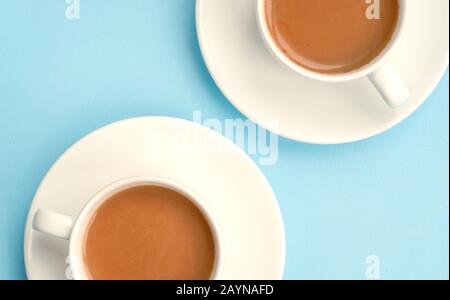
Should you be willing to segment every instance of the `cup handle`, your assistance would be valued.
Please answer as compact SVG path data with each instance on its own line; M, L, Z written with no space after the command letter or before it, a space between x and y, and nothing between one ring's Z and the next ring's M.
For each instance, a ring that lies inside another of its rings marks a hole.
M409 90L404 83L392 66L388 64L383 64L380 68L376 70L372 73L368 75L369 79L374 86L387 104L392 108L396 108L400 106L407 101L410 95Z
M74 223L73 219L71 217L44 209L38 209L34 215L33 220L33 229L46 234L62 239L69 240L72 230Z

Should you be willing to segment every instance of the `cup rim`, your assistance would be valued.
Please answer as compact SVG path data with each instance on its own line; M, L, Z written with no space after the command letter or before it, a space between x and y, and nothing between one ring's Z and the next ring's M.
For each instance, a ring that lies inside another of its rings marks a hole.
M88 274L83 261L83 247L86 230L91 219L97 208L113 195L128 188L147 185L164 187L175 191L181 194L187 198L199 209L208 223L213 234L215 246L215 259L214 266L209 279L217 279L220 275L222 267L223 255L223 246L222 235L217 224L215 216L200 197L189 189L175 181L160 177L150 176L138 176L134 177L128 177L108 184L94 194L83 208L75 221L70 238L69 245L69 265L72 277L76 280L87 280L91 279Z
M256 14L259 31L266 46L274 57L283 65L289 69L301 75L314 79L327 82L343 82L358 79L367 76L375 71L387 62L393 52L398 46L402 37L406 21L407 1L405 0L398 0L400 8L399 13L399 18L394 33L386 47L371 61L362 67L349 72L333 74L322 73L310 70L294 62L284 54L273 39L267 21L265 4L267 0L256 0Z

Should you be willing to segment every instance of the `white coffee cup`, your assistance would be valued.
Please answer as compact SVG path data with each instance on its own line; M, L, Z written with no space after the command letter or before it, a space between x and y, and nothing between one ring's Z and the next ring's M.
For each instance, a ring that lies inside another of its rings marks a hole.
M161 178L153 177L131 177L109 184L94 195L86 204L76 219L72 219L71 217L44 209L38 209L34 215L33 220L33 229L57 238L69 240L69 257L70 267L73 279L80 280L85 280L90 279L83 258L83 246L87 229L89 222L99 207L112 196L121 191L132 187L149 185L154 186L161 186L175 191L183 195L193 203L202 213L208 222L213 233L216 251L216 255L215 264L210 279L218 279L220 276L221 268L223 263L222 254L223 245L218 227L211 212L196 195L186 188L173 181Z
M397 48L405 29L405 22L408 5L406 0L398 0L400 6L399 17L396 29L391 40L385 48L379 55L366 65L361 68L345 73L337 74L326 74L313 71L303 67L288 58L279 48L273 38L268 25L266 15L265 0L256 0L257 21L260 32L267 47L277 60L290 69L299 74L310 78L326 82L343 82L357 79L368 76L368 78L388 105L393 108L398 107L407 101L410 95L409 90L388 61L395 49Z

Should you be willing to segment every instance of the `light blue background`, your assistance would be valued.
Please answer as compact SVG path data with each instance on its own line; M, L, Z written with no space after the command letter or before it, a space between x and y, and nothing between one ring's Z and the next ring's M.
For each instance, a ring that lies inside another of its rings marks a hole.
M201 110L204 118L244 118L220 93L207 72L198 47L195 30L194 0L81 0L81 21L65 20L65 0L1 0L0 5L0 279L25 279L23 259L23 234L26 215L34 193L46 172L63 151L90 131L117 120L142 115L166 115L192 119L192 110ZM365 257L374 253L381 258L381 277L385 279L448 279L449 275L449 130L448 72L439 86L426 103L406 121L386 133L366 141L340 146L314 146L281 139L278 165L261 168L274 188L284 215L287 237L287 259L285 273L286 279L365 279Z

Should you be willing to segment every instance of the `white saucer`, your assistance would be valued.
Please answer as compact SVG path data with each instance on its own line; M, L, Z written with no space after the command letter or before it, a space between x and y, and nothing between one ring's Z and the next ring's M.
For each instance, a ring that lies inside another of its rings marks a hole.
M278 134L295 140L312 143L329 144L351 142L367 138L380 133L394 126L414 112L427 98L438 83L448 64L449 0L409 0L412 12L407 17L405 38L393 58L392 63L412 92L411 100L401 108L393 110L386 105L368 81L364 79L342 84L323 83L302 77L284 67L274 59L265 47L257 29L255 6L255 0L197 0L196 17L199 43L208 68L219 88L234 106L256 123Z
M162 117L144 117L118 122L100 129L82 139L69 149L52 167L39 187L31 206L26 226L24 247L26 271L29 279L65 279L66 261L68 242L52 238L33 231L31 225L31 217L38 208L45 208L76 217L88 198L103 186L124 177L144 175L164 177L178 182L188 187L202 198L217 220L218 226L223 236L224 249L223 253L224 265L221 279L282 279L285 259L285 236L282 218L278 204L270 185L262 173L246 154L226 138L209 129L184 120ZM178 143L177 137L190 135L199 138L200 143L234 150L226 152L197 153L185 149L178 151L174 142Z

